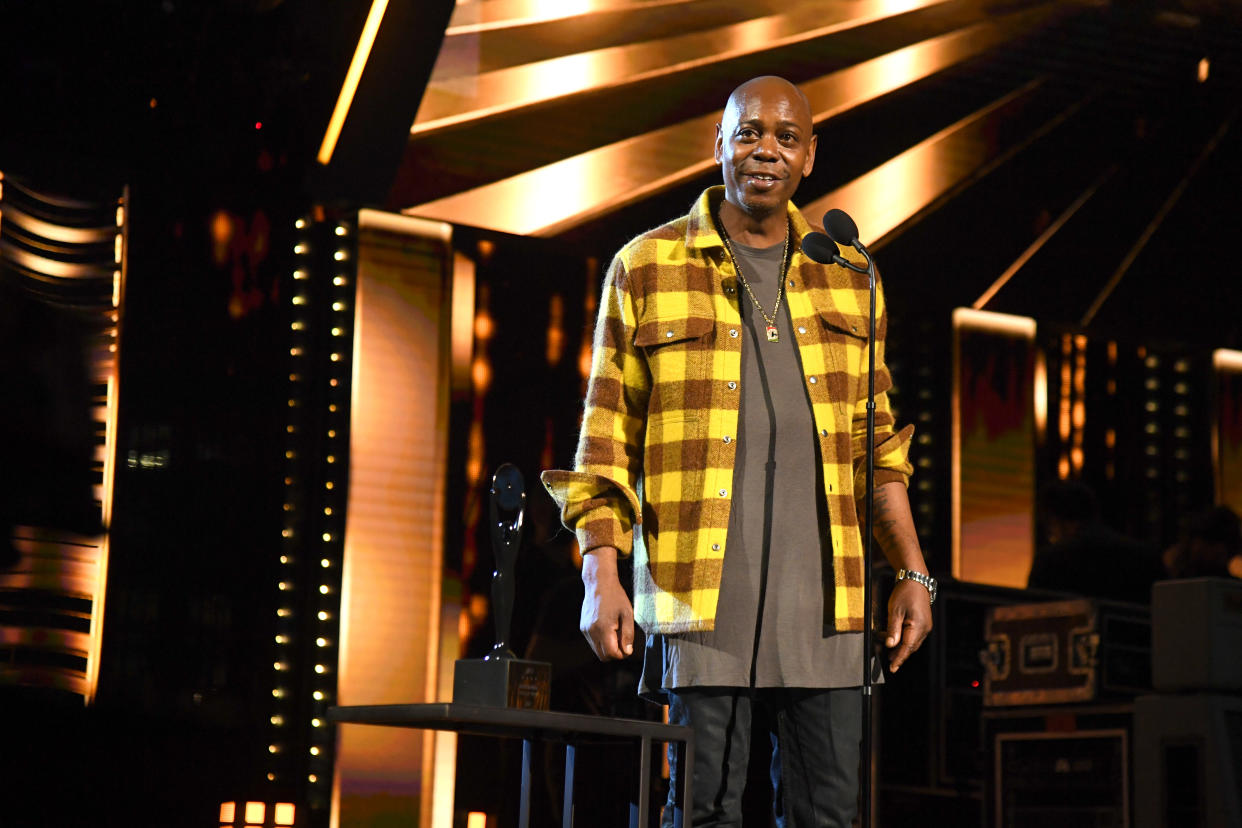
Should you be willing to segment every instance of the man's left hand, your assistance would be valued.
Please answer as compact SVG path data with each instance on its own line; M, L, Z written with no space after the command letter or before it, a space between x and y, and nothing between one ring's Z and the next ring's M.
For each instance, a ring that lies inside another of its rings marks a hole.
M911 654L917 651L932 630L932 618L930 596L926 588L913 580L903 580L896 583L890 597L888 609L888 636L885 642L891 651L890 671L895 673Z

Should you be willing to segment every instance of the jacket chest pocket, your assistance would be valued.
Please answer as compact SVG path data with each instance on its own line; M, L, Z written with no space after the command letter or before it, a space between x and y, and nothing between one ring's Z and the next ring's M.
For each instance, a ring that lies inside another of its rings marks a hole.
M861 317L830 310L820 312L825 363L829 369L829 390L835 400L852 404L866 392L866 381L868 350L868 319Z
M714 317L703 309L691 308L690 313L683 316L640 320L635 333L634 343L645 355L652 382L652 390L648 412L649 416L690 415L710 407L710 370L713 352Z

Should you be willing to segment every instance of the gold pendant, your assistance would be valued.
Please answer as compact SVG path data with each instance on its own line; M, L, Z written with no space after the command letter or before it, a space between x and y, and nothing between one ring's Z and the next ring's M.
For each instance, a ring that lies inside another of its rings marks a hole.
M766 332L767 340L774 343L779 342L779 337L777 328L772 325L767 325Z

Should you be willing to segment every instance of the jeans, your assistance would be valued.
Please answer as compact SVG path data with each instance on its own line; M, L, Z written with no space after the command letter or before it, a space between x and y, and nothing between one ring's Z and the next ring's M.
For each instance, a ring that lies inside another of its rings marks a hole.
M769 733L772 745L770 776L773 788L774 814L778 828L849 828L857 811L858 781L862 713L859 687L835 689L767 688L752 690L741 688L688 688L669 692L669 723L691 726L695 738L692 819L684 828L723 828L742 825L742 794L747 775L753 711L763 707L774 724ZM669 745L670 789L668 806L664 809L662 828L674 827L674 811L680 816L684 805L679 800L679 746Z

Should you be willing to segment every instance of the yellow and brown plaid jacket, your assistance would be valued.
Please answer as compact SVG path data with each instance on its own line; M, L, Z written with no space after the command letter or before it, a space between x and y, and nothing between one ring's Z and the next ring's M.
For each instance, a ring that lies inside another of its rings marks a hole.
M723 186L705 191L689 214L635 238L616 255L606 277L595 331L593 360L574 471L546 471L542 479L584 552L611 545L623 555L634 552L634 618L648 634L711 629L715 620L730 509L739 412L741 329L737 276L716 229L711 212L723 196ZM813 229L791 203L791 254L786 294L820 446L833 556L835 595L824 597L836 616L824 621L839 631L862 630L862 544L855 496L863 495L865 473L867 333L869 292L867 277L844 268L817 264L801 253L801 238ZM881 298L877 313L876 484L907 479L912 470L907 458L912 425L896 434L886 392L892 383L882 357L886 320ZM842 255L861 263L858 252L842 247Z

